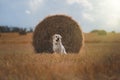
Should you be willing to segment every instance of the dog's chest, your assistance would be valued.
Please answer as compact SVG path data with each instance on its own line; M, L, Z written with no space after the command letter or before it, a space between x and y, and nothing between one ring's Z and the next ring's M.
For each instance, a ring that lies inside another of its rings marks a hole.
M53 50L56 52L61 52L62 48L62 44L57 45L59 44L54 44L53 46Z

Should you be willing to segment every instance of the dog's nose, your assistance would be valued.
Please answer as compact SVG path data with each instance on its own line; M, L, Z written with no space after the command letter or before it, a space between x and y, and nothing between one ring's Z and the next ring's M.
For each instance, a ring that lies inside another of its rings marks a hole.
M58 37L56 41L57 41L58 43L59 39Z

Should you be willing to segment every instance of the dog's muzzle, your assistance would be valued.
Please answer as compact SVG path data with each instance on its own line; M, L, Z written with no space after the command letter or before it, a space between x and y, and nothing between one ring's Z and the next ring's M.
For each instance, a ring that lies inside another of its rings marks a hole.
M58 37L56 41L57 41L58 43L59 39Z

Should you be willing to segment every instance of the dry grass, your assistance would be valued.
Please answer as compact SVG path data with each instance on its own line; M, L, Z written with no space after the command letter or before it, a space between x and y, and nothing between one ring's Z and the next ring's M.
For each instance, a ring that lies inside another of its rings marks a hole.
M31 44L32 40L31 39L32 34L28 34L25 36L18 36L20 35L13 33L15 34L10 33L12 34L2 34L1 38L0 39L0 80L47 80L45 79L50 80L120 80L120 47L119 38L120 34L103 36L98 36L94 34L85 34L85 40L86 42L80 54L70 54L66 55L54 54L34 54L33 48ZM112 38L114 37L115 39Z
M116 34L109 33L106 35L100 35L93 33L86 33L85 35L85 39L87 43L92 43L90 42L95 43L103 42L108 43L120 43L120 33Z

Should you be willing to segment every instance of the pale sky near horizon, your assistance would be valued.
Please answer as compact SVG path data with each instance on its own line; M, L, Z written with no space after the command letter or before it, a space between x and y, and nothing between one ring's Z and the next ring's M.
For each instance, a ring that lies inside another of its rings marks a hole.
M65 14L70 16L76 21L77 21L83 30L85 32L89 32L94 29L103 29L109 31L113 31L120 32L120 0L0 0L0 25L16 26L30 28L28 27L33 27L33 28L42 20L49 15L60 14Z

